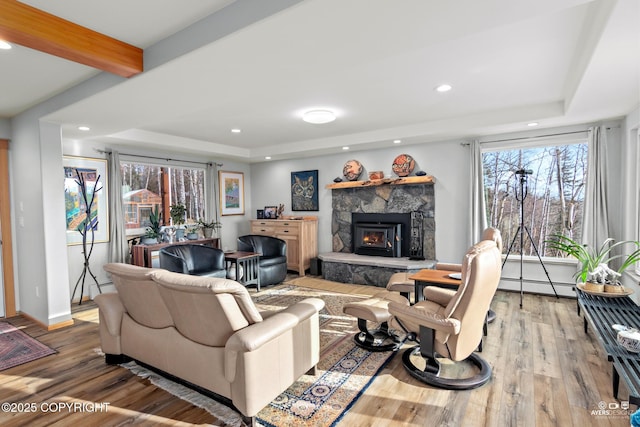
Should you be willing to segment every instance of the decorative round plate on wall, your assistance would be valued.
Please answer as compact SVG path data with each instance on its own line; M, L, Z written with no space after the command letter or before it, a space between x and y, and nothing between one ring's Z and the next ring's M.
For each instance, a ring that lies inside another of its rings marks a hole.
M362 166L360 162L356 160L350 160L345 163L343 170L343 175L350 181L356 181L362 172Z
M409 175L414 169L415 165L415 161L411 155L405 154L401 154L395 158L392 165L392 169L395 174L400 177L405 177Z

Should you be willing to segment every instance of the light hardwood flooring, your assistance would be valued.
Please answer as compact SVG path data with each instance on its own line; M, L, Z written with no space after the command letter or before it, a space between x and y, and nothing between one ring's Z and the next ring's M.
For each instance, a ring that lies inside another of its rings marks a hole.
M401 353L397 354L340 422L338 426L564 426L629 426L629 418L622 415L592 416L602 402L607 405L615 403L611 388L611 366L594 338L583 333L581 320L576 313L575 300L525 294L521 309L519 293L498 292L491 305L498 317L490 326L481 355L493 365L493 377L487 385L472 391L448 391L431 388L410 377L402 366ZM20 316L7 320L56 350L57 354L0 372L0 402L42 403L55 401L94 403L109 402L108 412L92 413L79 411L0 413L0 426L87 425L151 425L172 426L221 424L210 414L171 395L121 367L105 365L103 358L95 350L99 348L97 308L90 302L74 307L75 326L48 332ZM342 284L317 280L304 285L337 292L369 295L378 292L378 288ZM624 400L626 391L621 383L620 398Z

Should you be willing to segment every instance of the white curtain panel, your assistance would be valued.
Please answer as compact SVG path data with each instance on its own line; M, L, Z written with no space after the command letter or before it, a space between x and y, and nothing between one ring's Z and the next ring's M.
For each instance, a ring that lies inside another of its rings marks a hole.
M482 235L483 231L487 226L486 205L484 195L483 170L482 161L482 154L479 141L475 140L470 145L470 209L471 211L469 217L470 218L468 244L469 247L479 241Z
M217 194L216 187L217 189L216 165L213 163L208 163L206 169L206 175L205 179L207 188L205 192L205 199L207 216L206 220L209 221L213 220L218 221Z
M108 168L109 166L109 207L110 229L110 241L109 262L129 262L129 248L126 236L126 231L124 223L124 214L122 198L122 179L121 175L119 154L116 150L109 152Z
M583 224L582 243L594 247L599 247L609 236L609 222L607 206L607 187L606 189L607 165L606 132L603 132L602 127L598 126L590 128L590 132L588 146L588 158L587 181L584 209Z

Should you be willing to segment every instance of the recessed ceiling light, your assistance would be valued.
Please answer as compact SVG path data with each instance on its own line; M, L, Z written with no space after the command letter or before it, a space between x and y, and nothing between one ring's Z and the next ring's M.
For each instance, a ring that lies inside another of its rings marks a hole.
M7 42L3 40L0 40L0 49L5 50L7 50L12 49L12 45Z
M402 141L399 139L397 139L392 142L395 144L400 144Z
M311 110L303 113L303 120L308 123L317 124L323 124L331 122L336 119L336 115L332 111L326 110Z
M438 86L437 86L435 90L439 92L447 92L451 90L452 88L452 86L448 84L442 84Z
M342 149L345 150L349 150L349 147L347 146L343 146Z
M230 132L235 133L241 133L241 129L237 128L234 128L230 130L232 131Z
M267 160L271 160L271 156L265 156L266 161Z
M539 123L535 122L531 122L530 124L529 122L527 126L532 127L538 126Z
M90 127L86 126L78 126L78 130L85 131L89 131L90 129Z

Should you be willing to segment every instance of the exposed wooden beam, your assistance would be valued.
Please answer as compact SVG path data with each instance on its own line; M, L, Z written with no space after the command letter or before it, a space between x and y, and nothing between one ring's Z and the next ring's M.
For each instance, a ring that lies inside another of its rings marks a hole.
M0 39L86 65L124 77L130 77L143 72L143 50L139 48L81 26L15 0L0 0Z

